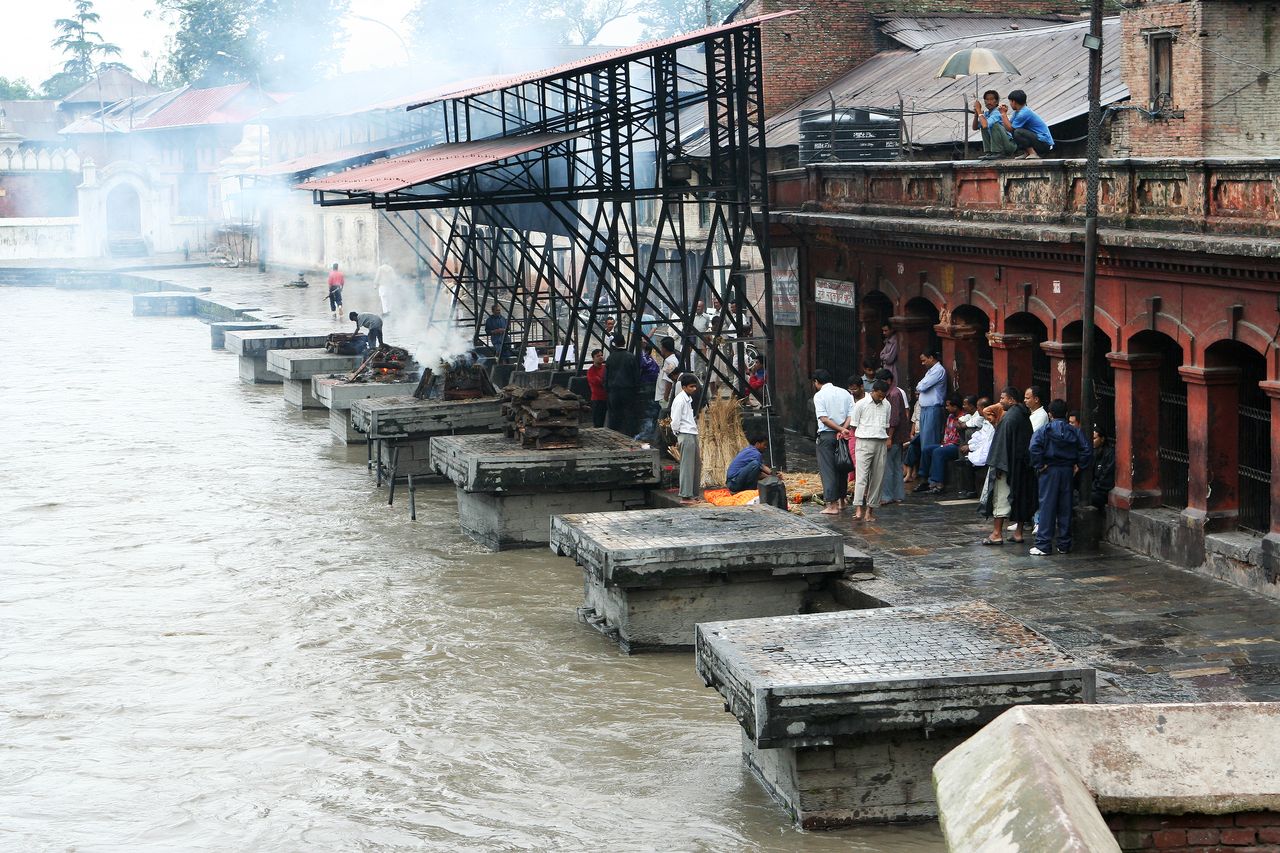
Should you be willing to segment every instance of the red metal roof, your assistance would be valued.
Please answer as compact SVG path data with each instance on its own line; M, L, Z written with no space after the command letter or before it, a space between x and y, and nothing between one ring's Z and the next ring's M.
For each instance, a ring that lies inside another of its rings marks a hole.
M580 136L581 132L532 134L469 142L440 144L425 150L367 164L330 176L313 179L297 185L296 189L358 193L388 193L405 189L445 177L468 169L493 163Z
M265 94L259 94L258 103L236 103L236 99L251 87L247 82L205 89L187 89L135 128L141 130L182 126L233 123L243 122L259 113L266 106L260 101L269 100Z
M426 148L428 144L425 140L392 142L387 140L347 146L338 149L304 155L288 160L246 170L244 174L269 177L295 174L329 166L336 168L351 165L350 161L381 155L385 157L393 153L402 153L410 150Z
M440 92L429 96L423 101L410 105L406 109L413 110L436 102L484 94L541 80L558 78L572 74L597 69L665 48L682 46L700 41L708 37L749 27L767 21L796 14L799 10L786 10L722 24L663 39L651 41L594 55L583 59L544 70L500 77L476 86Z

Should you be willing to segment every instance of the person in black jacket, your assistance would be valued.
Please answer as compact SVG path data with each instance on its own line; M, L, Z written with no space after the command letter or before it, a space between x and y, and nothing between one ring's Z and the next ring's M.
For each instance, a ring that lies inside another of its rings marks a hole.
M1077 471L1090 465L1094 451L1080 429L1070 424L1067 419L1067 406L1064 400L1054 399L1048 407L1050 421L1034 433L1030 445L1031 466L1039 473L1039 495L1040 515L1035 537L1036 543L1029 553L1033 556L1045 556L1053 552L1055 543L1059 553L1069 553L1072 544L1071 533L1073 502L1072 478Z
M1115 458L1114 449L1108 444L1105 432L1097 426L1092 429L1092 441L1094 449L1094 465L1090 501L1094 507L1102 509L1106 506L1109 493L1115 486Z
M1035 473L1030 464L1030 445L1032 434L1030 410L1021 400L1023 395L1013 386L1003 389L999 402L1005 412L996 428L987 461L990 486L986 500L982 504L983 514L994 519L992 533L980 543L987 545L1004 545L1003 535L1006 523L1015 527L1020 524L1025 528L1032 520L1038 505L1038 492ZM1024 542L1023 529L1017 529L1017 536L1008 541L1019 543Z
M608 427L629 437L634 436L638 428L640 375L639 362L636 356L627 349L625 338L619 333L613 337L610 347L610 353L605 364L605 378L608 400Z

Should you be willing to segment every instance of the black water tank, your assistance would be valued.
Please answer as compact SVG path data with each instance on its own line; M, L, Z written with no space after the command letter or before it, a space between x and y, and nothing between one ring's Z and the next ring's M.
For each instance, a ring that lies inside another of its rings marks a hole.
M801 165L817 162L891 161L898 159L901 119L896 110L871 110L860 108L842 108L834 111L828 110L802 110L800 120L799 160Z

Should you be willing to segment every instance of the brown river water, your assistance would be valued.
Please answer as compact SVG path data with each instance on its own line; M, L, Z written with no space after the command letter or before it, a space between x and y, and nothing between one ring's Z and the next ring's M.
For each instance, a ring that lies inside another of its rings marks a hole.
M0 287L9 356L0 387L9 436L0 470L0 849L20 851L742 850L919 853L943 849L936 826L799 833L741 766L738 725L695 674L690 654L627 657L575 618L581 579L573 563L542 551L487 553L459 534L452 487L420 488L416 524L400 501L390 509L363 472L364 448L332 444L324 416L286 409L278 386L243 386L230 354L210 351L207 331L193 319L132 318L128 294Z

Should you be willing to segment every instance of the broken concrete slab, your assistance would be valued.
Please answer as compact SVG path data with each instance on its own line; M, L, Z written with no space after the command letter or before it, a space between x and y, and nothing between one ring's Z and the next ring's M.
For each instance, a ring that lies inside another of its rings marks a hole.
M1159 846L1216 846L1219 830L1231 833L1230 845L1253 843L1255 827L1280 827L1280 703L1206 703L1014 708L939 760L933 774L943 832L952 853L972 853L996 849L1018 853L1058 850L1098 853L1157 846L1151 828L1169 823ZM1115 827L1137 824L1147 828L1147 845L1141 837L1118 839ZM1188 845L1189 824L1203 841Z
M1076 662L1040 635L985 602L968 601L700 624L696 632L697 669L707 685L716 687L745 731L747 764L804 828L826 828L861 823L924 820L937 814L928 781L929 769L947 750L1013 705L1093 702L1095 693L1095 671Z
M557 516L551 520L550 547L556 553L574 559L584 570L586 603L578 612L581 618L615 640L625 652L692 649L696 623L799 613L813 592L845 571L843 542L838 533L771 506L733 508L656 509L631 512Z

